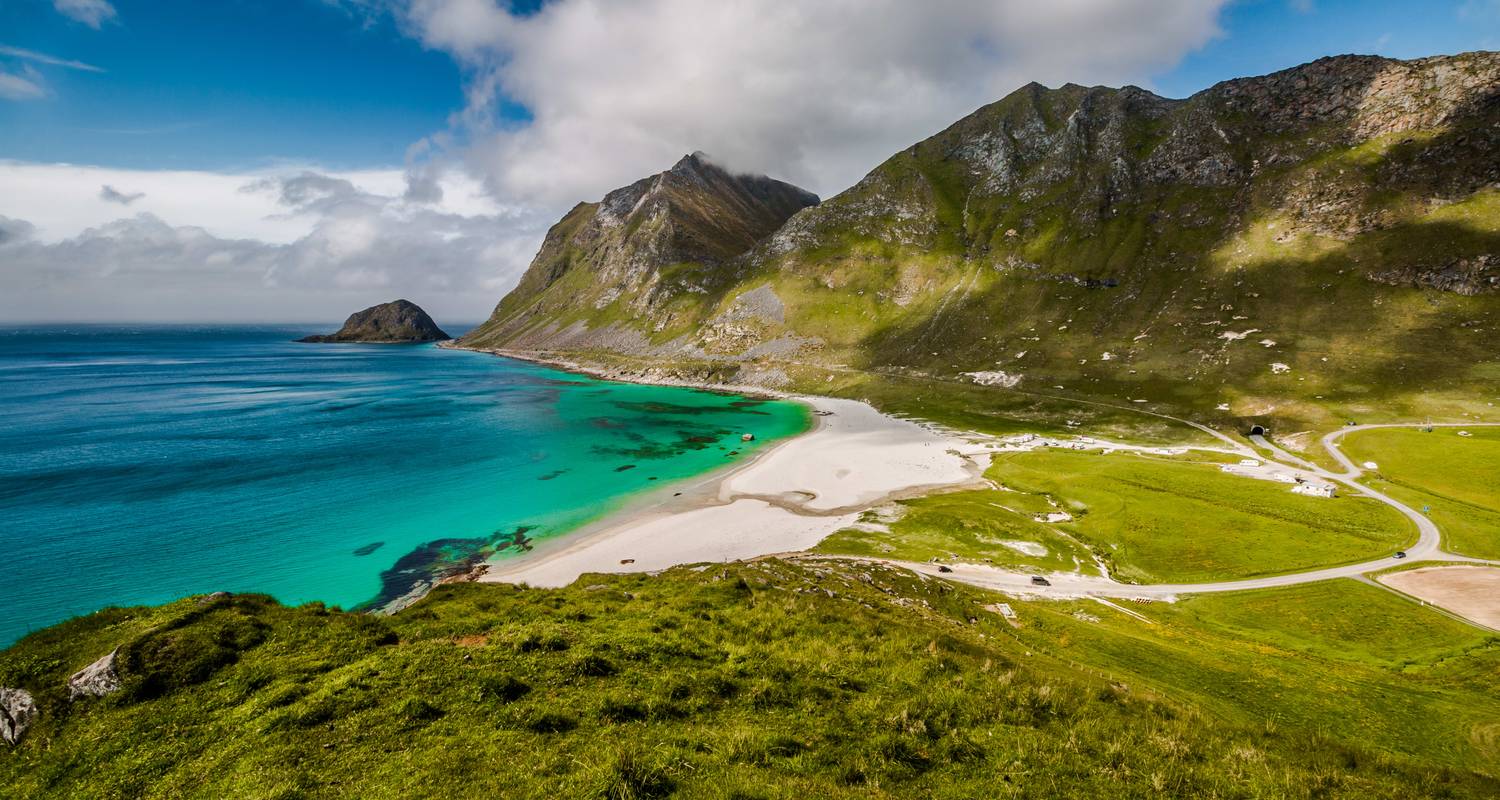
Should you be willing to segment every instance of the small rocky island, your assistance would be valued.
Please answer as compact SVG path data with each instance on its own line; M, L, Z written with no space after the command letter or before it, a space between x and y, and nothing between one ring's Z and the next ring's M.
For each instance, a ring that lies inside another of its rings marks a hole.
M452 338L435 324L429 315L418 306L404 299L366 308L350 316L339 331L330 335L312 335L297 341L310 343L408 343L438 341Z

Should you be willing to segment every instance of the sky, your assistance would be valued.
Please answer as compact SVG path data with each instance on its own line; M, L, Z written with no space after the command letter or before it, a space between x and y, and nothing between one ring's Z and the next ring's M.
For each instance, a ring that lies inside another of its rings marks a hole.
M1136 85L1179 98L1229 78L1270 72L1334 53L1369 53L1404 58L1500 47L1500 0L1048 0L545 0L0 0L0 324L57 321L336 321L364 306L405 296L454 327L481 320L524 270L549 225L575 203L666 168L687 152L702 150L732 169L773 175L831 197L897 151L1028 82Z

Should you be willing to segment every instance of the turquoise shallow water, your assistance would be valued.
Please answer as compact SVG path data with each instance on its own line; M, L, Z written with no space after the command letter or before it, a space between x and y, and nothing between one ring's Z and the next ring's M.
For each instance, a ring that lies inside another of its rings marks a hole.
M648 489L720 468L809 425L801 406L677 388L610 383L482 354L420 346L304 345L289 341L308 328L50 327L0 331L0 548L8 568L0 618L0 647L30 630L108 605L155 603L213 590L266 592L289 604L317 600L350 608L399 594L436 568L494 552L518 553L517 542L562 534Z

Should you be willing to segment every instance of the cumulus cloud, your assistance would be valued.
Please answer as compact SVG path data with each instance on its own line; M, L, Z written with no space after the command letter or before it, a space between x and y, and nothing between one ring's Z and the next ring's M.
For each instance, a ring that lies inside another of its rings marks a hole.
M527 263L551 219L534 209L486 205L483 213L460 213L452 208L407 202L402 196L403 174L394 170L376 180L302 170L281 175L222 176L230 181L206 184L256 203L280 224L295 225L303 232L283 243L231 236L143 211L57 236L41 237L38 227L18 217L0 216L0 303L0 317L9 320L112 320L337 321L355 309L404 295L440 318L456 325L482 320ZM459 206L476 189L457 176L449 179L449 194ZM133 185L151 181L149 172L130 175ZM385 192L364 188L378 184ZM147 205L155 195L138 200Z
M103 23L113 20L117 17L117 10L106 0L53 0L54 8L60 13L72 19L95 29L99 29Z
M455 120L470 145L465 154L500 196L559 204L590 197L665 167L687 152L704 149L734 168L787 178L825 196L845 188L884 158L1028 82L1140 83L1215 36L1223 0L941 0L917 4L904 0L771 0L755 3L705 3L698 0L557 0L528 15L514 14L499 0L395 0L397 12L423 44L449 53L468 69L467 107ZM502 102L524 105L532 118L521 124L497 124L495 112Z
M108 202L117 203L123 205L129 205L145 196L143 192L126 193L122 192L107 184L101 186L99 195L100 199Z

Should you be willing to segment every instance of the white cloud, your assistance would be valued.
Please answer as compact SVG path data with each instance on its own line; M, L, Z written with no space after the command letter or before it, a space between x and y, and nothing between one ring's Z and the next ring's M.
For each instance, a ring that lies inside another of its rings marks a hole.
M827 196L845 187L892 153L1031 80L1091 83L1142 82L1218 34L1217 19L1225 0L951 0L915 3L904 0L770 0L754 3L689 0L556 0L530 16L514 16L495 0L397 0L398 12L424 44L450 53L469 69L468 106L455 122L472 144L466 155L499 196L559 203L588 198L670 165L684 153L701 148L735 168L781 176ZM530 123L502 127L491 124L500 98L523 104L533 114Z
M53 0L54 9L72 19L95 29L99 29L103 23L114 19L118 15L116 10L107 0Z
M524 268L551 219L550 212L500 206L484 197L479 184L458 174L434 172L444 203L415 203L402 198L407 183L401 170L329 174L301 168L271 175L130 171L75 166L0 163L0 186L21 188L20 192L0 191L0 316L9 321L172 320L217 321L339 320L359 308L405 295L451 325L481 320ZM104 197L105 180L138 189L128 217L119 217L120 204Z
M16 101L23 100L37 99L47 96L44 80L36 71L27 65L23 65L19 73L10 72L0 69L0 99Z
M47 54L15 47L0 45L0 55L34 62L52 66L58 66L76 70L100 73L105 72L102 68L79 61L51 56Z

